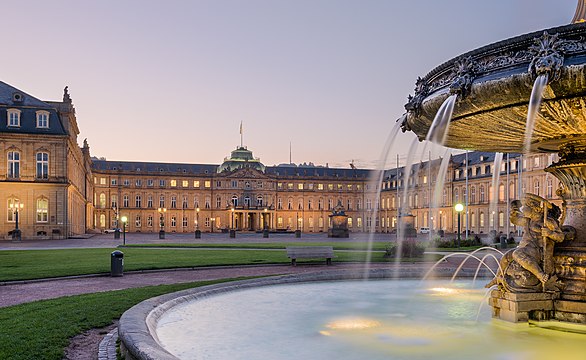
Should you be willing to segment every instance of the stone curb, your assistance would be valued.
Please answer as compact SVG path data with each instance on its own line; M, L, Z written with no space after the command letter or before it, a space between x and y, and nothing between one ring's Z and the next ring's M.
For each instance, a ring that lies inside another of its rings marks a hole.
M118 338L118 328L115 328L109 332L102 340L99 345L97 360L117 360L116 345Z

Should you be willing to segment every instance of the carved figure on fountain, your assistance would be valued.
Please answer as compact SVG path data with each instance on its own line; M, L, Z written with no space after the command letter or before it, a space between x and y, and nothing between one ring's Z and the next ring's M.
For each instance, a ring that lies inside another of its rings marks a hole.
M506 253L501 260L499 272L493 281L487 285L488 287L498 284L501 290L512 293L535 292L541 292L558 293L564 285L558 280L554 267L554 244L573 239L576 231L572 227L559 225L563 219L564 211L554 204L539 196L528 193L520 200L511 201L510 219L513 224L524 227L524 235L518 247Z
M470 92L472 85L478 71L478 64L475 62L473 62L471 57L467 57L455 63L455 69L454 78L449 86L450 94L458 94L460 99L467 97Z

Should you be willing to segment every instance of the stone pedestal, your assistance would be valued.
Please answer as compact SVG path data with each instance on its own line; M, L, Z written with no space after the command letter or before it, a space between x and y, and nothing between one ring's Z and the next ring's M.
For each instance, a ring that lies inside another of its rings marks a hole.
M511 293L498 290L492 290L489 302L493 309L492 317L510 322L526 322L529 320L549 320L554 318L554 294L546 293Z

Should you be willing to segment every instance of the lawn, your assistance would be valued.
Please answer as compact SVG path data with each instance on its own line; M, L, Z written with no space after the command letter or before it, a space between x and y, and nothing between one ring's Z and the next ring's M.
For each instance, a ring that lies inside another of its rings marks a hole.
M182 243L148 244L136 244L126 245L126 247L146 247L175 248L207 248L238 249L286 249L287 246L332 246L334 250L349 250L364 251L368 250L368 242L346 242L342 243L338 242L309 242L273 243L233 243L229 244L223 243L222 244L206 243L201 244L193 243L188 244ZM373 242L370 250L377 251L384 251L389 242Z
M65 276L91 274L110 273L111 252L116 249L100 248L102 249L80 249L0 251L0 281L24 280ZM290 263L284 250L244 250L228 249L224 250L204 249L173 249L151 248L128 248L121 249L124 253L124 271L175 268L184 268L229 265L241 265ZM337 251L335 262L346 261L365 261L367 253L363 251ZM371 261L387 261L381 257L383 252L373 252Z
M207 281L179 284L154 286L66 297L56 299L39 301L0 309L0 359L24 360L29 359L62 359L70 338L87 330L107 326L117 319L128 309L134 305L146 299L163 294L182 290L237 279L226 279L217 281Z

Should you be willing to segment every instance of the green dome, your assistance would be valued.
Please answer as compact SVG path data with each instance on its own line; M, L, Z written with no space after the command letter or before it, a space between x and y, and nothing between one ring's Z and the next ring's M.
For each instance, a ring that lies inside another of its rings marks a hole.
M226 171L232 171L243 168L252 168L265 173L265 167L260 161L260 159L253 157L252 152L245 147L238 147L231 152L231 156L229 158L225 158L223 163L219 166L217 172L220 173Z

